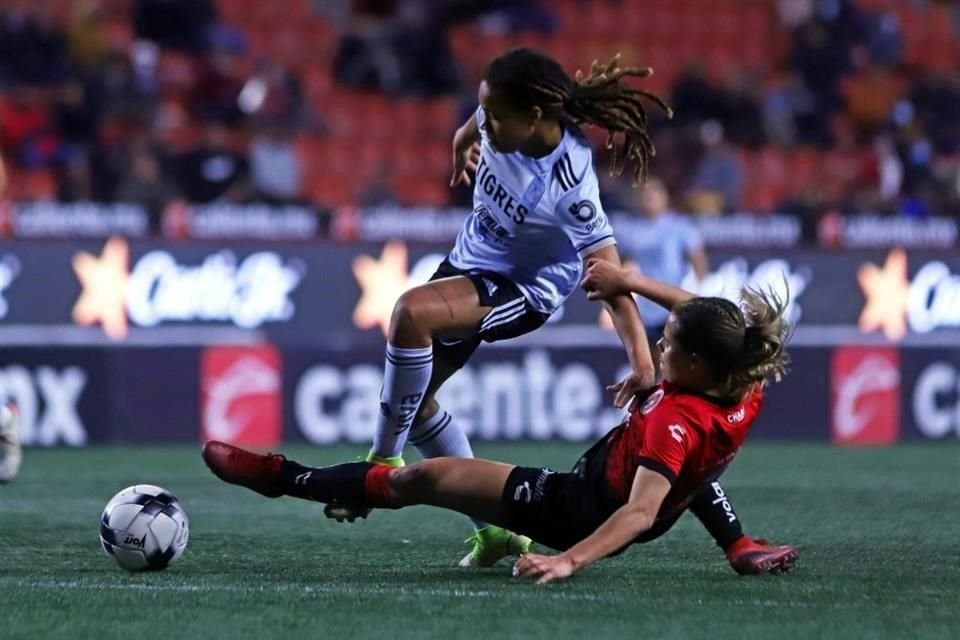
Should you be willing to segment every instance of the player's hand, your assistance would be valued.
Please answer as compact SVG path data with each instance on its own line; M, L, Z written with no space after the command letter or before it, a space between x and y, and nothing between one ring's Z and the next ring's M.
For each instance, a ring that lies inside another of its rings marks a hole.
M632 272L631 268L617 266L605 260L593 259L587 261L587 271L580 284L586 292L589 300L596 300L609 299L621 295L627 295L631 293L629 286L629 276Z
M607 390L616 394L614 401L614 406L621 409L625 407L632 411L640 400L656 383L655 371L638 373L634 371L621 381L615 384L606 387Z
M536 579L537 584L545 584L551 581L568 577L574 573L575 567L572 561L563 555L548 556L529 553L521 556L515 564L513 570L513 575L517 577L525 577Z
M471 180L469 174L475 174L480 161L481 149L479 142L475 142L465 149L459 149L455 139L453 153L453 173L450 182L451 187L463 184L467 186L471 186Z

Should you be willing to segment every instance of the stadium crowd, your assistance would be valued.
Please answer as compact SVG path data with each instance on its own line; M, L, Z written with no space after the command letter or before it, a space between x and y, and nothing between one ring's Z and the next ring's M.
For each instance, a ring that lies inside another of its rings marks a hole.
M450 135L476 105L476 88L485 60L512 44L541 46L573 69L621 50L626 64L652 65L657 72L649 86L675 108L676 118L655 120L651 126L658 153L652 170L676 196L680 208L703 215L737 211L792 213L810 218L838 212L919 217L960 214L960 9L951 3L928 0L649 0L476 1L388 0L290 1L290 15L244 0L8 0L0 4L0 151L11 175L7 199L143 203L156 223L171 201L307 203L332 211L344 206L385 204L461 205L470 203L470 191L449 191ZM602 172L608 209L631 207L629 176L611 177ZM671 30L693 25L703 38L671 39ZM605 169L603 141L589 132Z

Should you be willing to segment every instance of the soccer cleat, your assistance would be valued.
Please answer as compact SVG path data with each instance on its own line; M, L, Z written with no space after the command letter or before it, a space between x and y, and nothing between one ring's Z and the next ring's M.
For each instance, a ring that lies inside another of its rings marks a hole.
M283 455L271 454L261 455L218 441L210 441L205 444L202 451L202 456L208 467L217 477L226 482L243 486L269 498L276 498L284 495L280 475L282 466L286 459Z
M797 561L799 554L795 547L787 545L775 546L762 539L753 539L744 535L727 550L726 554L732 568L740 575L775 574L785 573L791 569Z
M345 522L352 523L358 518L365 519L373 509L365 507L360 507L353 505L334 503L330 503L324 506L324 515L339 522ZM362 461L395 467L401 467L405 466L405 462L401 456L386 457L377 456L371 450Z
M19 416L17 408L12 402L0 406L0 483L10 482L17 475L21 465L22 457L22 449L19 437Z
M458 566L466 568L473 567L490 567L504 557L521 555L529 551L532 543L530 538L516 534L492 524L476 531L474 535L464 542L474 545L471 550L460 562Z

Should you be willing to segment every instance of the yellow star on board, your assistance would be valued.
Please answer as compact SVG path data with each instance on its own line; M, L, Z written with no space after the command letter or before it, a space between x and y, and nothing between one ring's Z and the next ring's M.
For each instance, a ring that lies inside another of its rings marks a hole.
M73 308L72 317L77 324L84 326L94 325L99 322L107 336L116 340L123 339L127 334L127 318L125 306L126 292L129 275L129 248L125 239L118 237L112 237L106 242L99 258L87 252L78 252L72 259L72 267L83 289Z
M858 271L858 281L866 299L866 303L859 319L859 326L862 331L867 332L882 329L887 338L893 341L900 341L907 333L907 312L910 283L907 268L907 253L901 249L895 249L889 253L882 269L871 263L864 263Z
M364 255L354 259L352 265L353 272L362 292L353 314L353 323L359 328L368 330L379 325L385 336L388 331L390 320L396 301L409 285L407 248L403 242L391 241L385 245L379 259Z

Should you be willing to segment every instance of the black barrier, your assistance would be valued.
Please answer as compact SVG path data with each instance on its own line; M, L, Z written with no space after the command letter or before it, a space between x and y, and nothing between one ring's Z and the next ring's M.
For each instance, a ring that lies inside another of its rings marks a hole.
M194 442L213 437L267 447L282 441L326 445L342 441L367 446L375 428L382 374L382 350L374 348L345 351L293 348L278 350L269 345L215 345L207 347L149 348L111 347L5 349L0 360L0 399L14 400L21 407L23 440L30 445ZM751 438L826 441L852 445L885 444L904 439L956 440L960 435L960 350L868 346L839 348L793 347L793 372L781 383L771 386ZM623 351L613 348L483 347L467 367L450 379L437 398L474 440L562 440L584 442L595 439L617 424L622 416L604 387L627 373Z
M901 363L904 384L902 410L904 430L902 436L907 439L955 440L960 437L960 348L948 349L917 349L902 352Z
M92 326L120 343L135 329L148 336L153 329L168 327L222 327L254 332L277 344L344 348L354 345L380 345L393 303L401 291L427 280L446 253L446 245L356 244L238 243L143 241L114 238L108 241L0 243L0 342L4 342L4 327ZM885 251L830 252L806 250L738 252L712 251L712 270L703 282L686 282L703 294L735 297L743 285L791 289L790 317L802 329L840 328L856 333L857 328L893 339L960 329L960 258L955 252ZM577 290L547 326L597 329L600 325L600 307ZM49 338L40 331L32 341L43 344ZM816 332L805 337L806 344L816 343Z

